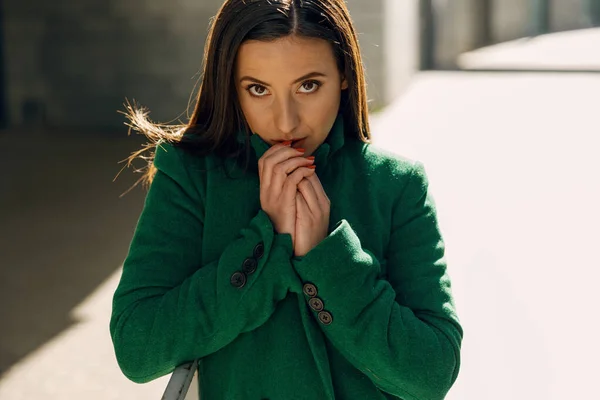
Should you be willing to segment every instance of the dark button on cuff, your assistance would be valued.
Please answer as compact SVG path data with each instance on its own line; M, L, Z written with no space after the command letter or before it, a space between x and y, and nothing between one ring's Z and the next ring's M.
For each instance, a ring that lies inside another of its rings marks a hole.
M242 272L237 271L233 274L230 279L231 285L237 288L241 288L245 285L247 280L246 275Z
M321 323L325 325L329 325L331 324L333 319L331 314L329 312L325 311L321 311L318 315L318 318Z
M264 255L264 244L265 243L261 242L255 246L253 253L254 254L254 258L259 259Z
M305 283L303 287L303 291L307 296L312 297L316 297L318 293L317 289L315 285L311 283Z
M324 304L322 300L316 297L309 300L309 304L310 306L313 310L318 312L323 310L324 308Z
M253 273L257 270L257 262L255 259L251 258L246 258L248 259L245 259L242 265L242 268L245 273L249 275Z

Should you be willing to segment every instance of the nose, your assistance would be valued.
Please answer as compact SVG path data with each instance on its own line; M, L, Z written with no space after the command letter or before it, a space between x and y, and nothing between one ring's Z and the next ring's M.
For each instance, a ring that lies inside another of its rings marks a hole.
M293 139L293 135L300 123L299 112L297 105L292 98L285 96L287 97L280 98L276 103L274 109L274 116L276 128L278 129L282 137Z

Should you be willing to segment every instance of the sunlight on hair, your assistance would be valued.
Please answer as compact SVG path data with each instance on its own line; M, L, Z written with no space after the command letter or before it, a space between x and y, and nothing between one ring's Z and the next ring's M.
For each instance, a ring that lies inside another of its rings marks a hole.
M165 124L152 122L148 117L149 113L148 109L140 106L133 102L133 106L127 99L125 105L126 111L119 111L119 113L124 114L129 121L125 123L129 128L128 135L131 135L132 130L144 135L149 141L142 146L142 148L134 152L119 163L126 163L113 180L114 182L124 169L132 166L133 162L137 159L143 160L145 164L142 168L133 169L135 173L141 173L142 175L127 191L119 196L122 197L134 188L141 183L147 189L151 183L155 173L156 169L153 164L154 157L157 146L164 142L174 143L180 141L187 126L183 124L175 125Z

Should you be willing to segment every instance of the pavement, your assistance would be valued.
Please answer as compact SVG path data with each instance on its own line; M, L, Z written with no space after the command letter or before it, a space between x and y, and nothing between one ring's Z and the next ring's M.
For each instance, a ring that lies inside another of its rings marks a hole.
M382 113L373 117L374 144L424 162L438 210L440 225L446 239L448 263L458 310L465 332L460 375L447 400L593 399L597 392L596 382L600 355L598 311L600 196L600 139L598 119L599 74L430 72L417 74L404 95ZM0 206L0 321L0 399L159 399L169 377L140 386L124 379L116 364L108 331L111 298L144 199L141 188L119 197L134 181L131 171L112 183L121 166L116 164L140 144L138 139L112 134L61 134L11 132L0 135L0 164L2 168Z
M147 385L137 385L125 379L117 367L108 330L111 299L143 201L143 191L139 188L120 198L137 178L131 171L124 172L113 182L122 167L119 163L142 143L139 138L127 136L126 132L43 132L29 129L0 133L0 196L0 354L0 400L131 399L151 399L160 397L166 378Z

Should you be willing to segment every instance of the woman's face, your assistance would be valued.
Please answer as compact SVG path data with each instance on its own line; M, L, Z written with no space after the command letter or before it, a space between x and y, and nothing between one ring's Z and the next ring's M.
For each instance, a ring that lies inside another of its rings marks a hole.
M336 119L340 103L341 91L349 86L340 73L331 46L327 41L320 39L289 36L273 41L247 41L242 44L237 55L235 74L236 89L243 113L252 131L271 145L284 141L293 140L293 147L306 149L305 156L309 156L324 142Z

